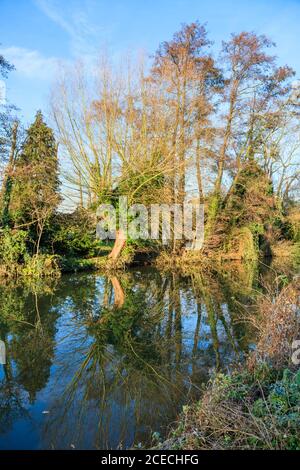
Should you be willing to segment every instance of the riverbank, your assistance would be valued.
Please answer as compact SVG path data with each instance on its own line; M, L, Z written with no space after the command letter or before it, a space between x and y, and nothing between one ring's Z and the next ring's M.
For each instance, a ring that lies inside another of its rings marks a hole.
M69 257L54 255L45 255L41 254L30 257L26 257L25 264L13 263L0 265L0 278L15 278L30 277L34 278L55 277L59 277L65 273L70 273L96 271L106 273L108 272L123 271L132 267L151 265L163 271L177 269L187 274L195 270L208 270L218 271L223 269L228 263L235 262L252 263L264 258L257 257L252 260L246 260L215 255L211 254L208 256L200 252L188 251L178 255L165 251L160 253L148 251L135 252L131 247L127 247L121 254L117 260L110 259L105 251L101 256L97 256L88 258L82 257ZM298 245L285 243L277 246L271 258L286 261L288 265L299 264L300 260L300 251Z
M249 354L245 367L236 369L229 374L216 374L204 389L201 401L185 406L176 424L170 432L167 440L158 444L156 448L163 449L288 449L300 449L300 369L299 371L300 352L295 349L295 341L300 339L300 290L299 277L279 292L269 292L260 298L258 318L248 318L257 330L257 345L255 351Z
M89 258L79 256L75 257L45 254L41 254L32 256L26 256L23 263L19 263L13 262L4 264L0 264L0 278L15 278L30 277L35 278L58 277L65 273L87 272L92 271L107 272L111 271L122 270L131 265L133 260L132 251L126 249L117 260L108 259L107 252L103 251L102 256L89 257Z

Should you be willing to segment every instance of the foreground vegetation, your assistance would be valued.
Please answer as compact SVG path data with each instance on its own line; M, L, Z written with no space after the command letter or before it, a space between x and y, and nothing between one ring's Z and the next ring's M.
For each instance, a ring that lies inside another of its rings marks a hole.
M300 449L300 372L295 361L299 359L299 350L292 349L293 341L299 339L300 328L299 315L300 310L299 295L299 283L296 281L284 288L274 299L274 292L270 292L261 298L259 304L259 316L252 319L258 335L256 349L248 356L246 367L234 369L228 374L220 373L213 377L203 392L200 402L185 406L177 425L170 433L169 439L157 446L162 449Z

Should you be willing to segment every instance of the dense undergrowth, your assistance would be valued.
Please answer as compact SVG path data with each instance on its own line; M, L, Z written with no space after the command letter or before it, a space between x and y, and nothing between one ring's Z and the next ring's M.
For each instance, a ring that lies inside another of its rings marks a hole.
M110 270L123 269L134 263L155 263L160 269L170 269L177 268L185 270L215 268L227 260L237 260L255 262L266 257L276 256L288 258L296 263L300 261L300 230L299 207L295 204L284 210L278 206L270 181L256 163L252 162L241 172L228 196L223 202L223 207L216 219L213 231L208 234L209 218L208 212L205 222L206 237L202 249L196 251L186 249L185 241L179 242L174 252L174 246L162 245L159 241L143 240L128 240L118 259L113 261L108 256L113 246L113 240L101 241L96 239L96 217L92 210L80 208L69 214L55 213L44 228L39 251L36 251L36 235L30 227L25 230L7 227L0 232L0 276L12 277L19 276L36 277L59 276L61 272L92 270Z

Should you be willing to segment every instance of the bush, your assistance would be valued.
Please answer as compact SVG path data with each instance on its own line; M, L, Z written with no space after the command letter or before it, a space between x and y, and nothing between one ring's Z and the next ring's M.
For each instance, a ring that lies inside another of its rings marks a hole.
M52 227L52 231L49 235L53 249L57 253L64 256L68 256L72 257L79 256L93 257L99 255L101 248L101 243L96 238L96 222L92 220L91 215L84 210L80 209L71 214L59 214L53 222Z
M26 255L25 260L25 264L22 268L21 272L23 276L26 276L38 278L50 276L51 277L60 277L60 270L58 261L58 257L55 255L50 255L38 254L40 255L35 255L31 257Z
M300 332L300 321L299 314L300 306L299 287L296 281L285 287L274 297L272 290L265 295L260 302L259 309L259 316L253 316L250 320L257 330L258 339L255 351L248 357L248 368L255 368L261 364L266 363L272 367L279 370L291 366L292 347L291 346L294 340L298 339Z
M20 231L15 231L7 229L1 233L0 238L0 263L6 266L11 267L18 264L23 262L26 254L26 250L27 232L19 230Z

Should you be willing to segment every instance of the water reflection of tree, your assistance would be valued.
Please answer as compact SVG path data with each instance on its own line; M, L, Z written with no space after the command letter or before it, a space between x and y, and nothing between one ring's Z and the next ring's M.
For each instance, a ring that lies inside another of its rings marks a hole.
M84 358L65 393L63 400L64 411L61 402L56 407L56 416L53 423L53 412L51 417L52 436L64 428L65 412L74 415L74 400L77 404L75 408L80 423L87 401L95 404L99 421L95 427L99 427L98 445L104 445L110 422L109 416L113 416L115 406L132 412L136 423L148 423L147 433L150 427L156 428L162 414L166 415L171 408L174 414L174 397L182 392L177 384L170 383L168 370L170 366L164 359L165 348L162 342L162 328L160 322L164 318L165 298L169 284L169 279L157 279L157 273L145 279L137 274L134 280L126 278L118 282L118 290L123 289L123 303L116 302L116 282L111 283L113 292L109 293L109 287L105 286L105 305L95 312L92 322L88 317L86 324L89 335L94 339L86 352L84 343L81 350L76 352ZM123 439L121 430L127 428L127 415L126 411L118 426L119 432L119 440Z
M29 400L32 404L35 401L36 393L45 387L50 377L50 369L54 357L55 337L55 323L57 316L53 313L49 315L50 305L48 296L44 296L39 299L37 293L33 291L32 296L29 300L34 307L27 311L25 315L26 321L32 323L33 327L25 326L12 340L10 344L12 358L15 362L17 367L17 379L19 382L29 394Z
M50 373L51 359L53 355L54 333L53 323L55 318L51 319L46 315L41 315L38 305L38 296L42 294L44 303L52 291L47 285L42 288L38 283L34 291L32 285L27 287L13 286L9 284L0 286L0 310L1 314L0 329L0 339L6 343L6 363L3 367L3 372L0 384L0 433L7 433L16 419L28 417L27 404L27 392L30 401L34 401L36 392L44 388ZM47 312L48 308L44 305L43 312Z
M232 262L229 264L225 263L222 270L219 271L217 277L220 290L223 294L227 307L232 319L232 327L233 335L236 339L241 350L247 350L248 345L254 337L249 324L243 321L244 317L255 311L257 294L260 290L260 280L263 273L260 269L264 266L259 264L255 261L249 263L240 263Z
M227 355L223 347L231 348L232 353L236 353L240 349L232 329L233 329L231 312L228 306L228 301L216 279L207 277L200 272L191 274L191 280L194 294L197 300L198 318L195 336L195 340L193 350L195 355L197 348L197 343L199 340L199 331L201 324L200 318L203 310L207 323L209 326L209 332L211 339L211 345L215 359L215 366L218 370L222 365L222 358L226 360ZM222 329L225 336L220 341L220 330ZM224 344L222 345L222 340Z
M231 344L233 352L237 351L237 345L233 337L229 316L226 320L222 308L224 299L215 296L202 277L196 276L191 277L192 290L187 289L187 281L176 273L162 275L156 272L142 275L138 273L115 280L107 279L103 286L103 304L90 315L86 315L85 323L88 334L92 340L87 350L84 341L78 345L77 351L72 354L83 358L63 396L54 403L47 429L47 435L56 436L55 445L62 445L62 437L70 427L69 419L72 419L72 436L68 439L77 443L84 442L85 429L90 425L89 420L95 421L94 426L98 431L95 446L115 445L120 441L130 444L124 437L129 434L128 427L132 426L140 430L134 435L135 440L144 440L151 430L159 429L164 416L165 423L173 417L179 403L186 401L192 382L197 388L205 379L207 369L202 353L210 355L198 346L201 335L202 312L204 308L210 330L210 345L215 354L215 363L210 356L209 364L220 366L220 355L217 322L221 322ZM183 317L186 313L184 309L184 297L193 298L197 318L193 335L193 344L191 349L184 345ZM126 411L120 413L117 425L114 423L115 408ZM113 428L115 435L111 435Z
M15 420L27 415L26 410L23 403L24 397L18 383L14 380L10 355L6 353L6 363L0 366L2 373L0 371L0 378L2 374L0 382L0 435L8 432L11 428ZM2 341L7 339L6 330L6 325L0 324L0 334Z
M207 378L209 368L227 364L246 345L240 339L245 336L245 331L234 324L237 316L237 303L230 298L236 295L225 278L216 276L209 278L197 272L185 278L177 273L160 273L154 270L132 272L110 277L92 275L77 275L62 278L53 290L44 291L33 286L6 291L6 301L0 300L0 309L6 319L6 329L10 334L9 354L15 365L14 382L21 391L26 390L33 402L38 391L44 388L49 381L50 367L54 360L54 348L56 343L55 370L51 383L51 409L44 432L44 446L67 447L72 443L84 447L115 447L120 441L126 446L134 441L145 441L149 436L149 430L159 430L162 423L169 423L174 417L181 404L199 393L199 387Z
M53 292L49 286L37 284L21 288L12 289L10 285L1 288L1 300L0 307L2 322L2 331L6 330L6 335L4 332L5 341L7 345L7 368L11 371L5 375L7 383L14 384L13 389L25 390L28 394L29 400L32 403L35 399L36 393L44 388L49 378L52 361L54 355L55 335L55 323L57 316L49 314ZM14 363L14 368L9 364Z

